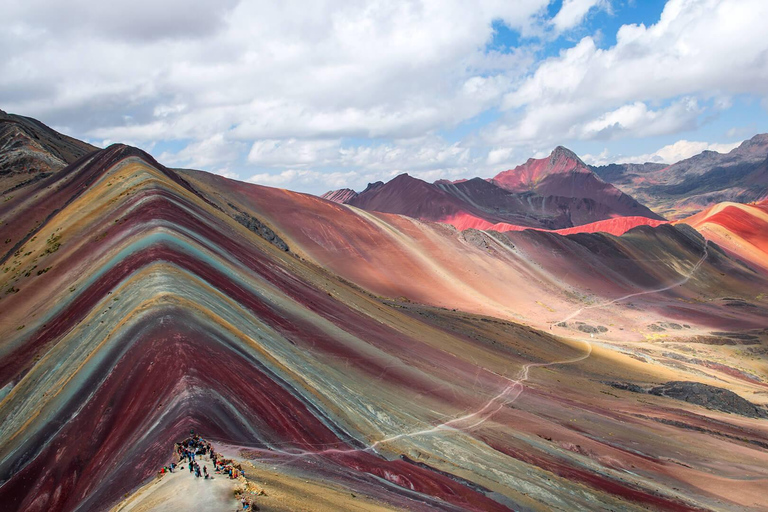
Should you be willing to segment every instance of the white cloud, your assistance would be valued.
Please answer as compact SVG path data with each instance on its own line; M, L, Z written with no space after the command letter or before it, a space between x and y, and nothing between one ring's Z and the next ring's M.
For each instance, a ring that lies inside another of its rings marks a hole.
M761 0L670 0L656 25L623 25L612 48L599 48L597 34L540 63L535 60L556 39L558 46L595 10L612 8L609 0L565 0L554 18L546 14L550 0L407 0L346 2L342 0L272 0L260 2L202 0L157 2L137 0L51 2L46 0L7 0L3 6L4 29L0 34L0 96L3 110L29 115L91 141L119 141L163 149L187 141L184 149L159 155L162 162L242 176L257 175L305 190L319 191L328 184L321 175L360 181L407 172L427 178L485 176L575 141L660 137L667 141L730 108L744 94L768 96L768 43L760 21L768 16L768 2ZM518 34L519 47L508 52L486 49L500 23ZM484 129L482 118L497 118L499 109L502 117Z
M206 170L212 170L212 167L236 160L244 148L242 142L226 140L224 134L218 133L208 138L191 143L179 152L175 153L166 152L160 155L159 160L164 163L171 165L179 165ZM225 175L221 171L220 174ZM232 177L231 173L228 177Z
M340 172L322 172L306 169L289 169L276 173L261 173L251 176L247 181L258 184L284 188L288 187L307 186L319 187L324 190L342 188L348 187L350 183L356 181L359 177L359 173L354 171Z
M489 165L498 165L498 164L510 161L515 153L515 148L494 148L489 151L485 162Z
M390 179L404 172L430 182L443 178L454 179L486 173L488 168L481 156L472 156L470 149L456 144L448 144L436 137L367 146L353 145L344 146L340 140L264 140L255 142L248 157L252 163L271 170L255 174L248 180L257 183L306 190L319 194L330 188L350 187L360 190L369 182Z
M71 134L94 141L126 141L148 149L160 141L190 141L183 150L159 154L162 163L246 176L264 169L291 169L280 181L316 191L309 181L317 174L299 173L296 169L324 173L368 168L388 173L399 171L447 173L467 163L469 150L439 140L432 134L455 126L497 105L516 79L534 63L534 49L486 52L485 47L492 37L494 21L518 31L528 31L550 0L482 0L471 4L458 0L414 0L345 2L341 0L252 2L195 0L193 5L179 5L179 0L159 4L143 0L118 0L106 3L84 0L49 5L45 0L9 0L3 11L8 30L0 34L0 92L5 110L35 116L50 124L69 126ZM341 139L376 139L342 146ZM431 142L418 148L409 142L425 140Z
M141 0L98 2L86 0L68 0L64 2L52 2L44 0L7 0L3 9L6 19L15 19L32 27L45 27L46 31L56 36L81 35L85 32L92 35L129 41L138 41L166 39L196 39L213 33L224 28L226 17L240 0L164 0L160 2L153 0Z
M374 170L389 170L396 173L408 171L423 171L438 170L447 172L452 168L460 167L464 168L472 161L469 149L462 147L458 144L447 144L437 139L431 139L397 144L385 144L367 147L363 146L348 147L341 150L341 163L346 166L359 167Z
M319 166L338 163L339 149L339 140L300 140L292 137L291 139L277 139L259 140L254 143L248 156L249 162L261 166L295 166L300 165L304 166L312 164Z
M656 110L649 109L645 103L637 102L625 105L615 110L607 112L592 120L586 122L578 127L578 131L575 135L580 139L614 139L626 136L645 137L670 134L695 127L697 117L702 111L694 98L685 98L672 103L669 107Z
M70 124L69 119L77 119L75 135L115 139L123 137L139 140L203 139L234 128L231 135L242 139L306 137L411 137L454 125L493 106L510 87L510 81L532 63L531 52L487 53L483 50L493 34L492 21L499 20L518 31L533 23L549 0L484 0L470 4L457 0L403 0L390 2L326 0L308 3L302 0L255 2L194 0L194 5L127 0L102 3L77 0L60 5L38 0L11 0L3 15L11 30L0 36L0 94L9 110L40 116L55 124ZM133 114L129 124L123 118L126 110Z
M616 162L616 157L609 152L608 148L605 148L602 152L596 155L590 154L589 153L580 155L580 157L583 161L589 165L593 165L598 166L607 165Z
M212 169L209 171L227 178L234 179L240 179L240 174L232 171L227 167L220 167L222 168Z
M572 28L580 23L592 8L602 6L606 4L603 0L564 0L561 8L557 14L552 20L552 24L559 33Z
M557 143L569 138L592 138L598 135L600 124L607 128L611 117L616 118L625 136L643 137L653 133L672 133L696 127L695 109L685 109L685 101L695 101L700 104L712 101L716 110L728 107L731 96L741 94L768 95L768 40L763 35L763 20L768 17L768 3L763 0L669 0L657 24L648 27L641 25L623 25L618 32L615 47L600 49L592 37L586 37L573 47L544 62L513 91L505 95L503 105L508 115L485 134L486 140L498 144L515 140L522 144L547 141ZM642 122L631 123L632 114L640 118L658 110L657 105L671 101L677 111L683 113L686 122L674 122L671 111L655 119L655 128L649 131Z
M330 166L353 167L396 172L462 166L467 165L470 161L470 150L457 144L447 144L437 137L366 146L360 145L343 145L341 140L274 139L260 140L254 143L247 159L252 163L264 167L315 167Z

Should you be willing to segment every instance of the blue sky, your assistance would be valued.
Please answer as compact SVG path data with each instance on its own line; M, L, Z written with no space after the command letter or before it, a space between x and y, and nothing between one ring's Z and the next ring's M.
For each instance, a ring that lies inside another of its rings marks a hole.
M361 189L370 181L387 180L404 171L427 180L493 175L564 144L595 165L616 161L677 161L706 149L728 151L745 138L768 131L768 46L761 21L768 18L768 3L763 0L477 0L316 1L195 0L193 10L185 0L117 0L109 4L88 0L63 4L46 0L10 0L4 12L7 28L0 37L0 109L35 117L65 132L100 145L123 141L144 148L168 166L199 168L241 180L315 193L345 186Z

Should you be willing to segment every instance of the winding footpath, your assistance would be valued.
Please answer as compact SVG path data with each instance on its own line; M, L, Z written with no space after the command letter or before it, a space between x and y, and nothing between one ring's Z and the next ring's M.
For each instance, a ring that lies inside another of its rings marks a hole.
M456 431L465 432L480 426L491 418L504 407L513 404L522 394L525 388L525 383L529 378L531 369L562 365L572 364L585 360L591 356L593 348L592 343L584 339L577 339L586 346L584 353L576 357L544 363L529 363L524 365L515 379L504 377L509 383L501 392L492 398L480 409L437 425L422 429L390 436L380 439L363 448L340 449L336 448L329 448L317 451L293 451L273 450L280 454L288 456L293 459L329 454L349 454L363 452L376 452L377 447L402 439L409 439L444 432ZM687 283L708 257L708 241L705 241L703 254L685 277L667 286L633 293L595 305L579 308L555 324L565 322L575 318L587 310L606 307L635 297L664 292L678 287Z

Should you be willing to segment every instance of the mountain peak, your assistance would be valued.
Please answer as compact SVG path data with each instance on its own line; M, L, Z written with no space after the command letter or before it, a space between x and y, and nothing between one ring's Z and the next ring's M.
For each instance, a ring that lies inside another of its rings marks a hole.
M0 159L0 171L10 172L16 177L9 180L10 186L16 185L23 181L26 174L39 172L46 173L55 172L88 153L98 149L94 146L59 133L35 119L7 113L0 109L0 145L3 149Z
M385 185L383 181L375 181L377 182L368 183L367 187L358 195L361 195L379 188Z
M612 185L605 182L586 165L574 152L562 146L557 146L548 157L539 159L530 159L525 163L513 169L502 172L492 179L492 183L512 193L534 192L539 195L589 199L609 206L613 211L622 216L640 216L658 220L662 218Z
M583 173L592 174L592 172L580 158L572 151L562 146L557 146L548 157L539 159L530 159L525 163L513 169L499 173L492 181L499 186L509 191L516 192L521 192L534 189L543 180L551 175L562 175L574 173Z
M419 178L412 176L407 173L403 173L398 175L385 184L386 187L391 188L421 187L426 186L431 186L431 184Z
M550 155L550 162L553 164L564 159L573 160L583 165L584 165L581 159L574 152L567 148L563 146L557 146Z
M764 147L768 147L768 133L764 133L762 134L758 134L749 139L744 141L737 149L756 149Z
M353 199L358 195L355 191L349 188L343 188L341 189L328 191L320 197L325 199L342 204L344 204Z

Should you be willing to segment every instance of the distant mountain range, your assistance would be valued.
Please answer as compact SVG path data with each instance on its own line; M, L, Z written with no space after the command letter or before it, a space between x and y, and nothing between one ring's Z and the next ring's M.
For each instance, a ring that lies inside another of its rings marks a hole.
M559 145L547 158L529 160L516 168L502 172L490 179L475 178L455 181L439 180L431 184L405 174L398 176L387 183L375 182L359 193L348 188L326 192L322 198L371 211L400 214L423 220L451 224L460 229L473 228L505 231L529 228L574 232L584 225L584 231L594 231L594 224L614 234L620 234L638 225L657 225L660 221L680 219L721 201L752 202L768 195L768 135L757 135L726 155L709 151L671 165L653 163L588 166L572 151Z
M706 151L671 165L653 164L614 164L591 168L595 173L666 217L672 219L678 219L697 212L711 205L725 201L745 203L761 200L768 194L768 134L758 134L724 155L713 151Z
M321 197L371 211L400 214L424 220L451 224L462 230L468 227L506 231L529 227L550 230L561 230L622 217L637 218L639 224L649 224L663 218L601 178L570 150L559 146L545 159L531 159L514 169L503 172L488 181L478 178L453 182L441 180L431 184L405 174L399 176L387 183L380 182L372 183L359 194L349 189L330 191Z

